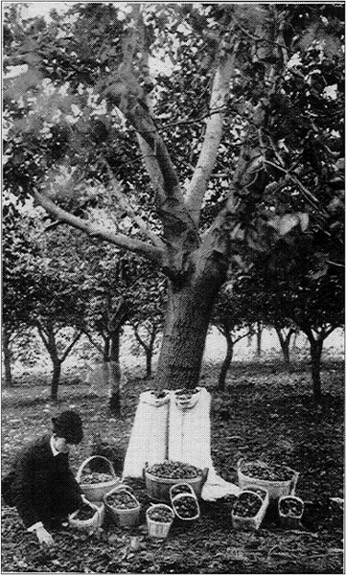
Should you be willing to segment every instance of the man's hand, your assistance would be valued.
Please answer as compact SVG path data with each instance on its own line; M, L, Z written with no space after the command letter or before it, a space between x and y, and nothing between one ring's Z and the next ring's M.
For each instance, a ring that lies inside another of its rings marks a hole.
M43 526L36 529L36 534L40 544L46 545L48 547L54 545L54 541L50 533L49 533Z

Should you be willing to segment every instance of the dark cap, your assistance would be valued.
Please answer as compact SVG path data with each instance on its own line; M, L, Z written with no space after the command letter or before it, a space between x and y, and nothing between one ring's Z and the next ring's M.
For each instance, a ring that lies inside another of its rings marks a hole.
M53 426L53 432L59 437L65 438L67 442L73 444L77 444L81 442L83 438L82 422L80 417L78 413L71 410L62 412L59 416L52 418Z

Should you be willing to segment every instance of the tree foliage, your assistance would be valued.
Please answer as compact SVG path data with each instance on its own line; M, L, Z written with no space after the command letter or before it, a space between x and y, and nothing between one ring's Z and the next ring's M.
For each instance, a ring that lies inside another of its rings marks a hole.
M296 227L324 241L330 231L342 242L343 112L343 10L338 4L106 4L76 4L62 18L54 14L48 24L42 19L20 19L13 5L5 13L6 44L5 66L26 65L25 72L5 81L4 93L6 138L4 175L7 187L22 199L30 195L57 220L154 261L168 278L168 305L157 377L158 386L172 386L183 378L192 386L197 384L212 305L223 282L230 262L237 264L252 252L265 251ZM317 267L325 273L341 260L339 247L325 260L323 249L318 250ZM110 221L102 210L115 205L116 218Z

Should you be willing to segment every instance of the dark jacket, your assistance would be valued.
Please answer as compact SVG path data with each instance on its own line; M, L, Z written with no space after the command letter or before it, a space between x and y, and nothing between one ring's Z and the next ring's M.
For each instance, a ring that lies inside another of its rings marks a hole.
M2 493L5 503L16 507L18 512L26 528L40 521L47 527L52 519L65 517L76 509L82 504L80 487L69 467L68 454L61 453L55 456L53 455L50 444L50 434L45 436L31 443L16 456L11 471L2 481Z

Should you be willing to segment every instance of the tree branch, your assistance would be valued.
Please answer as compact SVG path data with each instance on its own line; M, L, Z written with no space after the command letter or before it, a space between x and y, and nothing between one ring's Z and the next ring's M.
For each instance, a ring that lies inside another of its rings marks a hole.
M96 237L144 256L158 264L162 262L162 251L155 246L152 246L140 240L134 238L130 238L120 233L115 233L103 226L98 225L87 220L78 217L57 206L54 202L37 191L33 191L32 195L35 201L40 205L51 215L60 221L84 232L91 237Z
M229 85L233 70L238 44L237 42L233 48L232 53L228 53L226 58L222 60L216 70L213 83L210 104L210 115L207 119L205 137L197 164L187 192L186 203L196 227L199 222L200 212L202 203L212 171L214 167L222 135L224 114L221 110L223 110L227 102L229 94ZM214 111L219 110L217 114Z
M128 215L138 227L159 250L164 250L164 244L156 234L149 229L143 219L137 214L135 212L126 199L120 188L119 184L114 176L110 166L108 162L104 159L103 161L107 168L108 174L113 186L113 190L119 202L120 206Z
M65 350L61 358L61 363L64 361L74 346L83 333L82 329L73 339L72 341Z
M102 347L98 345L89 333L89 331L88 330L84 330L84 333L87 337L91 343L95 348L95 349L101 353L103 352Z

